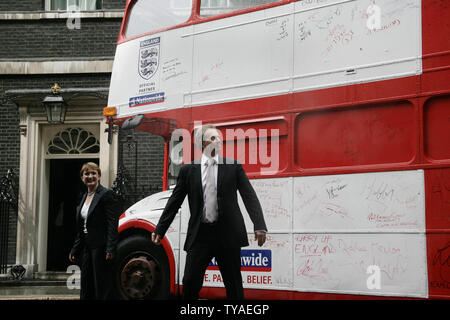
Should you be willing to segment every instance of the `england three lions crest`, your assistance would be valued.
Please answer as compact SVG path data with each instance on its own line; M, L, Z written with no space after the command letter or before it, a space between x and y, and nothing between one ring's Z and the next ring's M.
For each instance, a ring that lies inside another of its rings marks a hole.
M148 80L155 74L157 70L159 65L160 45L160 36L155 38L149 39L140 42L139 59L139 63L138 61L139 66L138 68L140 76L145 79Z

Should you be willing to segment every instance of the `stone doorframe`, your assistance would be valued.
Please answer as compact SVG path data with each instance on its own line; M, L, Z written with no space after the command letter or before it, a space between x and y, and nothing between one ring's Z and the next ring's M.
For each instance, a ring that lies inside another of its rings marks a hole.
M49 132L55 132L55 127L47 122L42 106L35 104L24 106L19 102L14 101L18 106L20 121L20 162L18 208L17 229L16 264L23 265L26 269L25 278L32 278L34 273L46 271L47 255L47 244L49 189L50 178L49 169L49 158L59 158L63 159L77 157L77 155L49 156L45 154L48 147ZM58 125L61 129L68 128L97 128L95 135L99 141L100 151L97 155L102 171L102 184L107 187L111 186L116 176L118 155L117 149L118 141L117 129L114 133L112 144L108 144L107 134L104 130L107 128L106 119L102 115L102 110L107 101L97 101L93 105L91 101L79 101L80 105L69 106L64 125Z

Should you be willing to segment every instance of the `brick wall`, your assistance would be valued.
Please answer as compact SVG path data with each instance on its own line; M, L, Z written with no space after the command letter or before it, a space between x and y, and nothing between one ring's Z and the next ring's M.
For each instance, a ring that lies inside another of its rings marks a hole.
M42 11L44 7L44 0L23 0L19 1L7 0L3 0L1 1L0 2L0 11Z
M162 181L164 158L164 141L162 137L156 136L145 132L125 130L121 130L119 134L119 158L126 169L127 177L130 182L127 187L127 197L124 204L124 209L141 199L149 195L162 190ZM137 184L135 184L135 175L137 172ZM137 159L135 149L137 146Z
M16 198L18 193L18 182L20 149L20 138L18 126L18 112L16 107L11 102L0 106L0 179L6 175L8 169L12 169L15 175L14 179L15 192ZM11 207L9 218L8 251L8 263L15 263L16 242L17 224L17 210ZM3 86L4 82L2 78L0 81L0 86Z
M121 19L81 19L80 30L72 30L67 27L65 19L50 19L46 20L12 20L0 21L0 44L0 59L32 58L93 57L105 56L113 58L115 51L115 46L120 29Z
M125 9L126 3L128 1L124 0L103 0L103 4L102 8L105 10L110 9L121 9L121 10Z
M15 196L17 200L18 188L18 182L20 151L20 136L18 126L18 112L16 107L11 103L7 103L0 106L0 179L6 175L8 169L11 169L15 175L13 180ZM17 209L14 207L10 207L9 214L8 248L8 263L15 263L17 223ZM5 85L5 79L0 79L0 88ZM3 211L1 214L5 214Z

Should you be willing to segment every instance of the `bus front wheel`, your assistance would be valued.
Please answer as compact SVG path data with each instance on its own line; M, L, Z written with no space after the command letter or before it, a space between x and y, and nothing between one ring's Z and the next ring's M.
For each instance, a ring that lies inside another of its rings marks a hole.
M170 276L168 260L165 252L163 248L152 243L150 237L140 234L138 235L133 235L124 239L118 244L115 276L116 296L120 299L130 300L165 299L169 298L170 288Z

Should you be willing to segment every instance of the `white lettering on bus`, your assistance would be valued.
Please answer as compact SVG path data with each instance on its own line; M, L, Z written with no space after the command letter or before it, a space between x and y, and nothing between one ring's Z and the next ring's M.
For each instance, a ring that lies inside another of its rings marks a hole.
M219 130L221 140L224 141L226 154L226 161L234 161L234 159L239 159L240 163L254 165L258 164L258 159L260 166L260 174L265 175L276 174L279 168L279 129L270 129L270 135L267 129L261 129L249 128L245 130L241 128L235 129L226 129L224 138ZM183 148L183 146L189 146L192 144L191 135L188 130L180 128L175 130L172 134L171 139L172 148L169 155L172 163L176 165L181 165L185 161L190 161L191 157L191 148ZM200 158L202 152L196 147L194 153L195 158Z

